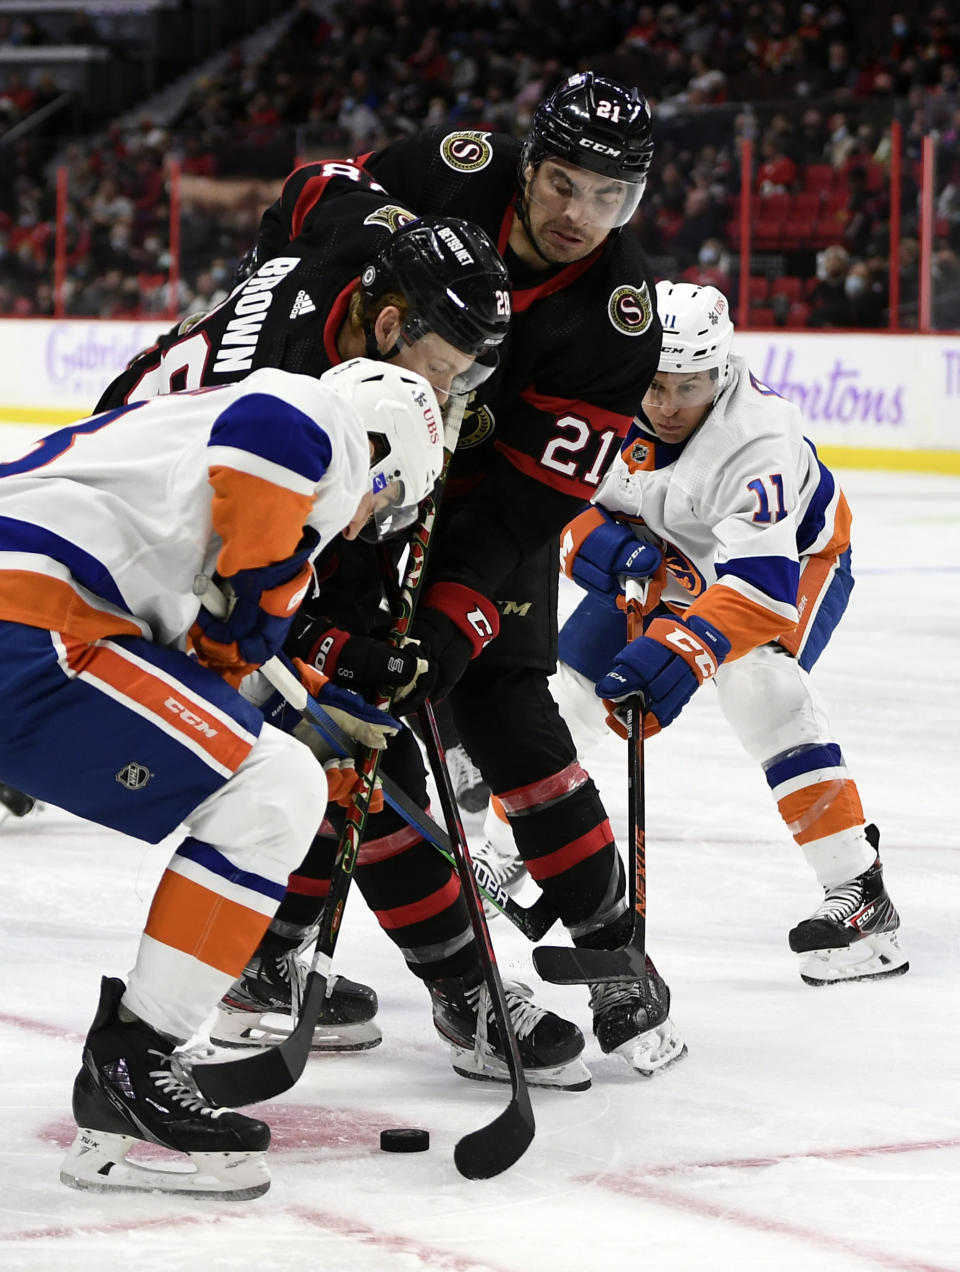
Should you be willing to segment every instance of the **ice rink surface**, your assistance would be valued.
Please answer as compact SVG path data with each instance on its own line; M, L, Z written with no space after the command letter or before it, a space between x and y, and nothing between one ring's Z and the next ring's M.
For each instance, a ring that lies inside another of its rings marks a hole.
M576 1272L641 1268L665 1272L860 1272L864 1269L937 1272L960 1269L960 858L957 846L960 692L960 478L850 471L839 473L854 511L853 562L857 583L846 619L814 672L870 818L879 824L886 880L902 918L910 973L884 983L812 989L801 983L785 934L819 902L815 880L780 824L762 775L737 747L708 685L647 751L648 943L673 992L672 1015L690 1047L685 1061L649 1082L600 1052L591 1034L586 989L542 986L532 970L527 942L502 918L491 925L501 971L535 987L539 999L583 1027L594 1086L584 1093L533 1092L538 1133L525 1157L508 1173L482 1184L458 1176L451 1155L460 1136L492 1120L507 1103L509 1088L458 1079L431 1025L427 997L354 892L338 949L338 969L378 989L384 1042L367 1053L312 1060L299 1086L259 1112L273 1127L271 1192L248 1204L150 1195L75 1193L58 1184L59 1161L73 1134L69 1095L102 973L126 975L150 898L173 845L146 846L49 810L0 823L0 1108L0 1267L85 1272L316 1268L320 1272ZM612 736L587 758L622 841L626 810L623 744ZM431 1131L431 1151L403 1157L378 1150L379 1130L418 1125ZM6 454L20 451L4 428Z

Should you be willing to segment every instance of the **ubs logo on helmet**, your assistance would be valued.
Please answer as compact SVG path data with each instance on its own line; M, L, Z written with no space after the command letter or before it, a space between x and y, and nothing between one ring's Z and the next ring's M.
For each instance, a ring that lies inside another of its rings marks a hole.
M415 215L407 209L398 205L386 204L371 213L364 219L363 225L374 225L381 224L385 226L392 232L416 219Z
M614 290L608 302L608 314L613 325L620 331L629 336L641 335L650 327L653 316L653 308L647 284L645 283L638 289L630 285L622 285Z
M440 148L441 157L448 166L457 171L464 172L474 172L484 169L490 162L493 155L492 147L488 140L490 133L477 131L457 131L444 138Z

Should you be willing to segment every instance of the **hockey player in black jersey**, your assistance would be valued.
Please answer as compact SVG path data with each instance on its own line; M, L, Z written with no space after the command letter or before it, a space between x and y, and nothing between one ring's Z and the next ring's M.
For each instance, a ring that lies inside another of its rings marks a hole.
M650 268L634 236L622 231L641 199L653 153L650 113L639 91L588 72L573 76L539 105L525 143L491 132L434 128L355 160L386 189L422 214L468 215L486 229L504 256L513 286L513 315L498 374L479 386L471 399L441 512L424 595L414 629L430 667L420 691L449 700L461 739L505 809L527 870L553 902L576 944L600 948L619 947L630 929L623 866L596 787L581 764L546 683L556 659L557 538L564 523L593 495L657 368L661 337ZM646 984L592 988L593 1024L603 1051L620 1053L639 1073L652 1073L682 1056L684 1046L669 1017L669 990L652 966ZM283 255L293 243L310 244L323 230L313 215L313 190L323 165L306 165L289 176L280 199L263 217L258 246L260 260ZM412 965L429 934L435 946L444 916L442 898L404 875L405 913L418 915L404 948ZM398 874L413 832L405 829L381 841L380 850ZM388 929L393 917L384 898L373 906ZM435 1015L441 1028L448 1009L435 991ZM319 852L310 867L320 874Z
M509 281L495 246L481 229L457 217L413 218L353 164L321 164L306 196L315 233L310 242L291 244L283 255L264 262L216 311L175 329L139 358L104 392L100 409L154 394L241 378L257 366L275 365L317 375L339 360L364 352L422 372L437 388L439 398L468 392L492 370L510 315ZM395 844L396 815L386 810L371 818L357 873L358 884L378 917L404 906L407 896L442 894L444 911L436 924L427 916L384 924L406 955L412 950L417 974L444 991L449 1006L442 1033L456 1052L458 1071L477 1077L507 1071L486 1042L474 1049L478 1010L482 987L480 965L458 879L448 864L418 836L404 839L402 861L384 861L384 843ZM413 650L397 651L375 637L382 618L380 570L373 545L338 539L316 560L320 588L296 623L296 639L288 650L305 653L332 680L373 697L413 681L424 662ZM323 899L323 886L308 868L291 875L282 909L244 974L227 995L211 1036L226 1044L257 1045L283 1034L304 968L296 954ZM578 1059L584 1041L577 1027L532 1003L527 992L508 983L505 989L532 1081L588 1086L590 1077ZM314 1043L323 1050L363 1049L379 1043L376 994L368 987L334 977ZM427 796L423 763L412 735L405 731L389 748L382 768L426 808ZM330 834L339 811L331 804L322 834ZM416 950L423 941L430 956L417 962Z

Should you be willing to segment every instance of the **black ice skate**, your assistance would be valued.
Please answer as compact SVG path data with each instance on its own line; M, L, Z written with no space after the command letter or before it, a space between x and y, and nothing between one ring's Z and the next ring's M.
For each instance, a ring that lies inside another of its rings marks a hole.
M270 1129L262 1121L205 1103L191 1079L187 1058L175 1052L175 1043L140 1020L122 1021L117 1013L125 985L119 979L103 977L97 1012L83 1048L83 1066L74 1083L73 1112L79 1130L61 1168L60 1181L74 1188L93 1191L142 1190L200 1194L238 1200L252 1199L266 1192L271 1182L263 1155L270 1144ZM171 1170L126 1160L126 1152L140 1140L188 1155L195 1170Z
M686 1053L686 1046L669 1016L670 990L647 955L646 962L647 982L615 982L591 985L590 1007L593 1013L593 1030L603 1053L620 1055L635 1070L643 1076L651 1076L681 1059Z
M853 879L826 889L824 901L811 917L797 925L789 934L790 948L800 956L802 980L815 986L901 975L909 969L909 961L900 948L898 934L900 919L883 883L882 867L878 858L865 872ZM867 840L875 850L879 844L879 832L874 825L866 827Z
M298 957L298 950L274 941L269 932L241 976L221 1001L211 1035L213 1044L230 1047L257 1047L282 1042L290 1033L298 1013L309 967ZM374 1048L383 1038L375 1019L378 1008L378 997L372 988L333 974L327 981L325 1003L313 1036L312 1049L322 1051L356 1051Z
M447 978L426 984L431 995L435 1028L452 1048L454 1072L471 1079L508 1082L510 1077L486 985L471 978ZM567 1090L587 1090L591 1084L591 1075L580 1058L584 1045L583 1035L574 1024L536 1005L528 986L504 981L505 995L527 1083L532 1086L557 1087Z

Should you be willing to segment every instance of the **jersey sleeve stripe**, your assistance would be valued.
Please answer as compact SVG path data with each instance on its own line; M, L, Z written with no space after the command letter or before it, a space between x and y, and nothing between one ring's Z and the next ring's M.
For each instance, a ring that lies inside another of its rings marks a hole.
M519 396L536 410L554 417L572 415L584 420L597 432L612 428L619 438L625 437L634 417L581 400L537 393L531 386L520 391Z
M217 560L217 570L227 578L241 569L256 568L286 559L295 552L313 505L313 495L299 494L257 477L228 468L218 468L211 471L210 483L214 491L212 505L213 527L224 541Z
M582 501L589 501L596 492L596 484L590 485L574 477L567 476L545 467L536 459L525 452L497 440L495 447L517 470L537 482Z
M313 208L321 199L325 190L331 179L329 176L316 176L306 179L295 199L291 215L290 237L294 238L300 234L305 220ZM287 193L285 189L284 194L285 199Z
M284 488L300 495L307 495L312 497L316 489L316 484L307 478L246 451L228 447L210 447L207 453L208 464L211 471L227 468L259 478L280 488Z
M330 465L332 453L330 439L325 431L315 420L292 404L270 394L250 393L238 398L219 414L211 429L209 445L213 447L230 447L259 457L315 485L323 476Z
M726 661L731 662L758 646L775 640L783 633L792 629L796 623L796 610L791 606L789 615L775 610L755 599L748 597L724 580L709 587L689 608L685 613L698 615L718 628L732 644Z
M767 597L773 602L792 607L796 601L800 569L799 562L787 557L764 556L733 558L716 564L715 568L718 579L723 579L731 586L734 578L742 580L760 595L760 599Z

